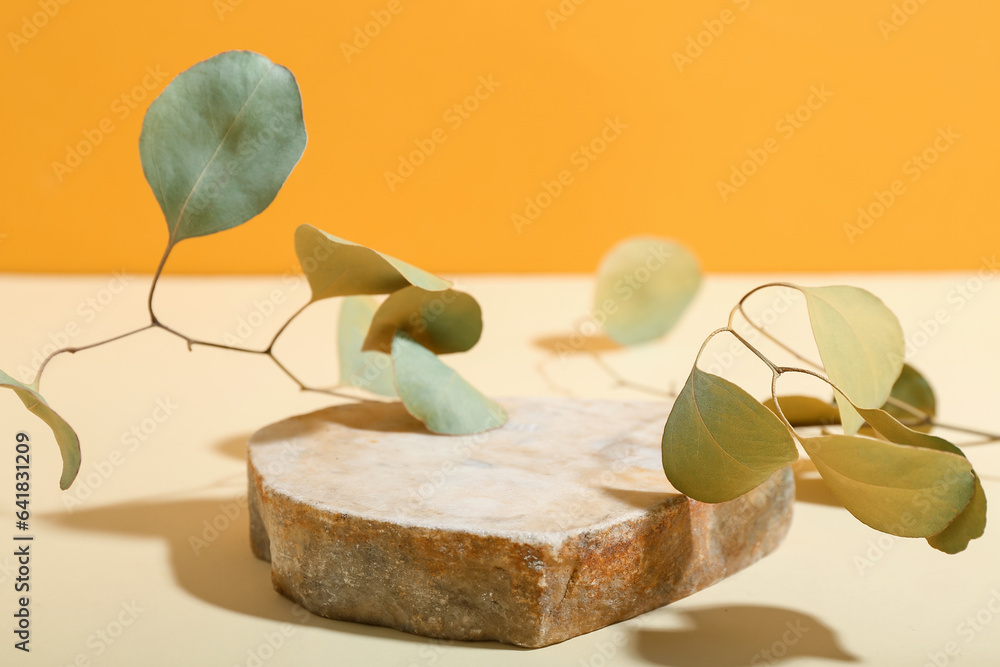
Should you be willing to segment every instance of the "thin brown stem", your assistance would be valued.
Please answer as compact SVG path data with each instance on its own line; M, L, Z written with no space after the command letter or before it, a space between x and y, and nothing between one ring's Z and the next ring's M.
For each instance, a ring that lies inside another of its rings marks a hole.
M278 339L284 332L291 323L294 320L313 302L311 301L303 305L294 313L288 319L278 330L273 337L265 352L270 353L273 349Z
M729 318L729 327L733 327L733 322L736 312L740 314L749 326L777 346L791 355L798 360L818 370L824 370L822 365L802 355L795 350L778 339L752 320L746 312L744 306L747 299L753 294L765 288L772 287L787 287L793 289L798 289L792 283L776 282L762 285L752 290L743 296L731 312Z
M36 373L33 384L36 389L40 388L40 383L43 371L51 360L58 355L65 353L74 354L78 352L98 347L130 336L155 327L156 325L151 323L142 327L116 336L109 339L81 346L65 348L57 350L44 359Z
M147 309L153 324L157 324L158 322L153 309L153 299L155 291L157 285L171 251L172 245L168 243L167 247L154 273L149 292L147 303Z

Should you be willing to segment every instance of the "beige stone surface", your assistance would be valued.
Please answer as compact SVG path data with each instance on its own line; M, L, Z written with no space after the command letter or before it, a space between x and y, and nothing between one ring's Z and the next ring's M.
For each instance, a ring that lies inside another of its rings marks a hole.
M673 490L661 470L659 441L669 405L661 403L536 398L502 400L512 417L505 427L476 437L432 436L397 403L368 403L335 407L276 423L254 434L249 443L251 541L255 555L271 562L274 588L311 611L330 618L385 626L432 637L467 640L494 640L529 647L546 646L636 615L689 595L739 571L773 550L782 541L791 520L794 487L790 470L781 471L753 492L732 502L710 505L692 501Z

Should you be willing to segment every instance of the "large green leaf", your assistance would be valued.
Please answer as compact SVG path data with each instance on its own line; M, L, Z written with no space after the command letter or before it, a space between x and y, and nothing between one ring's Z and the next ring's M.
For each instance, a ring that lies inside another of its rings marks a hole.
M901 372L905 350L903 334L899 321L883 302L868 291L850 286L797 288L805 295L812 328L819 352L830 380L842 390L854 405L865 408L878 408L884 404ZM847 401L838 401L844 432L849 435L856 433L863 421Z
M598 269L594 307L596 316L603 319L603 326L608 336L620 344L631 345L653 340L667 333L677 322L699 288L701 276L697 260L686 248L669 240L655 237L637 237L624 240L612 248L603 258Z
M856 518L877 530L904 537L928 537L943 532L966 507L973 496L975 481L971 466L965 458L949 451L893 443L860 436L829 435L801 439L802 444L829 488Z
M60 488L64 490L69 488L78 474L81 462L81 455L79 439L77 435L67 422L50 407L39 393L35 387L21 383L4 372L0 370L0 386L8 387L12 389L28 410L40 418L51 428L59 448L63 463L63 468L60 480Z
M338 319L338 351L340 380L341 384L355 386L380 395L394 397L398 395L395 390L391 359L387 354L380 352L368 352L362 351L363 342L378 306L376 300L370 296L352 296L343 299Z
M184 239L214 233L240 225L263 211L273 200L304 151L306 140L299 89L290 71L258 54L245 51L228 51L197 64L176 77L151 104L145 116L139 143L142 168L165 216L170 234L168 248Z
M984 534L986 523L986 498L979 479L973 470L974 490L970 502L945 530L927 538L931 546L947 553L953 554L964 550L972 539L977 539ZM859 413L871 427L894 443L925 448L948 453L965 458L964 453L956 446L942 438L913 430L900 423L886 411L860 409Z
M311 287L313 301L333 297L367 294L388 294L411 285L430 291L446 290L451 286L451 282L397 259L324 232L310 225L304 224L298 227L295 233L295 248L300 263Z
M449 367L445 365L431 352L416 342L405 332L400 331L395 334L392 346L392 357L394 365L397 391L407 411L425 424L428 429L435 433L454 435L468 435L493 429L503 425L507 420L507 413L499 404L483 395Z
M702 371L695 366L676 400L664 428L662 443L663 468L668 478L677 490L696 500L715 503L731 500L755 488L777 470L796 461L798 453L790 433L776 416L738 386L720 377Z
M483 326L481 308L475 299L469 294L451 289L433 292L411 285L393 293L385 300L374 315L363 349L372 351L391 352L393 338L397 330L404 331L417 342L436 354L463 352L472 348L479 340Z

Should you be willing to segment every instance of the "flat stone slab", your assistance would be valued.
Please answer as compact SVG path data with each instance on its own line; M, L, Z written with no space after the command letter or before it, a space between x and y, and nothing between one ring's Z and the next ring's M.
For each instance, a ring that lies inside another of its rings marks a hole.
M777 547L790 524L795 484L787 467L745 497L712 506L691 500L672 489L661 468L660 442L669 404L536 398L503 400L511 419L503 428L473 437L431 435L397 403L368 403L339 406L276 423L254 434L249 441L249 495L253 552L271 563L274 588L314 613L330 618L386 626L429 637L462 640L493 640L528 647L547 646L634 616L692 594L748 566Z

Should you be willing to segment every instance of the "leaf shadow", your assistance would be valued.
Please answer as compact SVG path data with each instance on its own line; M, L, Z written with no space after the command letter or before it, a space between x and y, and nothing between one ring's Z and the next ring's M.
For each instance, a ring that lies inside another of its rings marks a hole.
M553 353L560 354L599 353L622 349L622 346L607 336L602 334L586 336L578 333L570 334L556 334L535 338L532 342L535 346Z
M671 500L681 498L681 494L675 492L653 491L648 491L602 486L600 490L604 494L638 509L646 509Z
M819 474L814 464L807 459L801 459L792 466L795 482L796 502L801 502L839 507L843 507L843 503L835 496Z
M277 440L302 438L325 431L327 426L332 423L356 430L389 433L415 433L432 435L425 425L407 412L401 402L389 402L374 401L336 405L269 425L258 431L257 441L266 442Z
M837 633L814 616L786 608L751 605L733 605L690 609L677 612L689 627L675 630L642 629L636 630L631 649L648 663L668 667L743 667L749 664L774 665L804 657L814 657L843 662L858 662L858 658L841 647Z
M299 626L308 626L373 638L380 638L419 644L435 645L446 643L388 628L328 619L308 612L275 591L271 585L270 564L258 559L252 554L249 542L249 518L244 499L230 498L168 500L121 503L63 513L41 514L39 518L70 530L119 535L137 538L158 538L168 543L170 564L178 585L195 598L221 608L246 615ZM505 650L525 650L493 642L453 642L462 645Z

